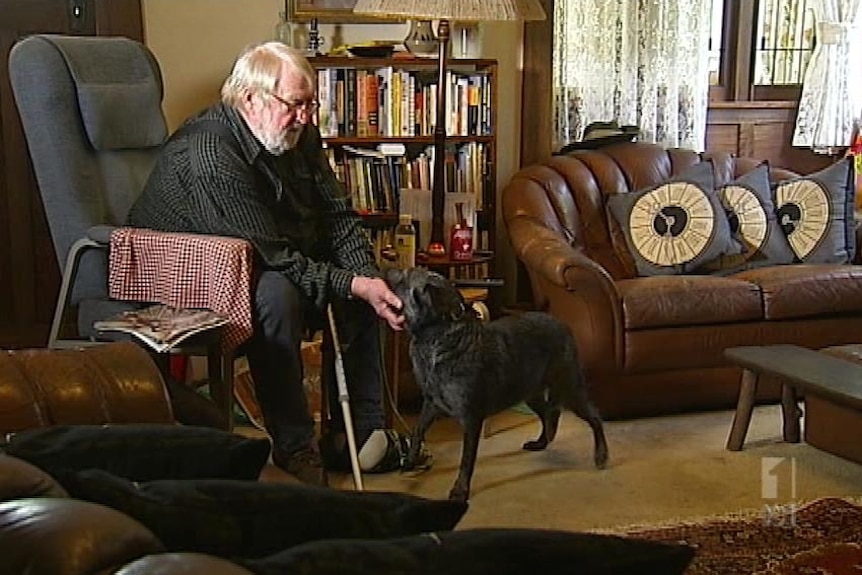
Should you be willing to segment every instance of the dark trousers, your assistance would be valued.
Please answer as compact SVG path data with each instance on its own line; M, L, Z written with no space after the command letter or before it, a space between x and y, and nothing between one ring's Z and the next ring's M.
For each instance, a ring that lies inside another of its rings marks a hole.
M344 428L335 380L334 353L326 312L318 309L288 280L278 272L267 271L260 276L254 295L254 334L244 347L264 421L275 448L288 453L310 446L314 436L314 424L303 385L303 368L300 349L306 334L324 328L322 382L330 399L331 431L338 431ZM352 417L358 441L363 441L372 430L385 427L385 420L382 403L384 375L380 350L380 323L371 306L361 300L340 300L332 303L346 377Z

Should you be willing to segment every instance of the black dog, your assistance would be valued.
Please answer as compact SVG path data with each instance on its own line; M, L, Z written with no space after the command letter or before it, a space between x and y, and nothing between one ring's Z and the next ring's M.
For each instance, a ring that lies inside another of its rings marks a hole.
M566 325L548 314L531 312L483 323L453 285L441 275L420 267L407 270L392 269L387 272L386 281L402 301L406 328L410 335L409 350L415 376L423 395L423 402L418 422L413 430L405 468L415 466L426 430L439 415L446 414L458 420L464 431L459 474L449 494L450 499L467 500L483 421L486 417L524 401L542 420L542 431L538 438L523 445L526 450L543 450L555 437L563 405L589 423L594 435L594 460L597 467L604 468L609 456L602 422L595 408L589 401L573 338Z

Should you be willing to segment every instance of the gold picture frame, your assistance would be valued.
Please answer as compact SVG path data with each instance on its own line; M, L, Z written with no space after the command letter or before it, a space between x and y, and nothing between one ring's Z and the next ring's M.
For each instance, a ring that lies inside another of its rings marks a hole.
M308 22L315 18L321 23L373 23L396 22L400 20L389 20L354 14L352 10L358 0L285 0L285 12L289 21L296 22Z

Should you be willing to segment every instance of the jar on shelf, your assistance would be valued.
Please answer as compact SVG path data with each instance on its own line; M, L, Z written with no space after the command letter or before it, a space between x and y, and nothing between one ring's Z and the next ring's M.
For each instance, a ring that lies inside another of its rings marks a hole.
M279 15L279 20L275 28L275 40L279 41L288 46L294 46L293 37L293 26L286 16L286 12L280 10Z

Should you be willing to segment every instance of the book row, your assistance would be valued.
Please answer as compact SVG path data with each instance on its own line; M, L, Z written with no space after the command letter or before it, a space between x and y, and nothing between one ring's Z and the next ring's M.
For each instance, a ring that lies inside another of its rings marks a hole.
M401 190L405 188L429 190L433 187L434 164L436 160L434 146L423 146L415 154L391 155L372 150L354 148L350 146L326 147L326 152L335 173L350 195L355 209L361 213L378 212L399 213ZM452 143L447 144L444 162L445 189L447 193L463 193L473 195L477 206L484 206L484 194L486 179L488 175L488 146L480 142L465 142L457 145Z
M437 77L434 71L397 69L391 65L375 69L340 67L318 69L318 98L321 104L317 114L317 123L323 137L409 137L433 135L436 124L437 96ZM492 134L492 88L490 75L481 71L467 72L448 70L446 77L446 133L450 136L485 136Z

